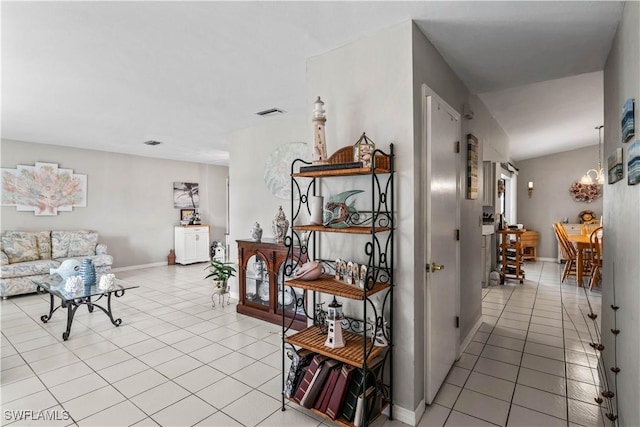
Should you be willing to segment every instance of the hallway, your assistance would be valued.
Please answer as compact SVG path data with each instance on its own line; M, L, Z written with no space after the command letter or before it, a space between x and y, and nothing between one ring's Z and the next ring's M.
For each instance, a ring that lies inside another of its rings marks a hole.
M589 345L595 332L593 322L585 316L589 313L587 295L595 313L600 313L601 294L599 290L588 291L576 287L574 280L570 279L562 286L560 282L561 265L551 262L526 263L526 280L522 286L513 280L502 286L494 286L483 289L483 323L448 376L433 404L428 408L419 426L469 426L492 425L527 426L565 426L569 425L602 426L606 423L594 399L599 391L596 353Z

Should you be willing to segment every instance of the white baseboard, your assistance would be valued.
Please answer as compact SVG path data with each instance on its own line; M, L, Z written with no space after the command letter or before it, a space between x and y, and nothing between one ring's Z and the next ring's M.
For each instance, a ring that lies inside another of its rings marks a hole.
M411 426L417 426L424 413L425 409L425 403L422 399L414 411L395 405L393 407L393 418L398 421ZM383 412L384 415L389 416L389 406Z
M159 262L147 264L131 266L115 268L112 269L112 272L116 273L117 272L127 271L141 269L155 267L164 266L168 265L166 261L162 261L164 262Z
M549 257L550 258L544 257L538 257L537 256L536 261L549 262L551 262L558 263L558 262L557 258L553 258Z
M459 355L460 357L468 345L472 340L473 337L478 330L479 328L482 324L482 314L462 342L459 351Z

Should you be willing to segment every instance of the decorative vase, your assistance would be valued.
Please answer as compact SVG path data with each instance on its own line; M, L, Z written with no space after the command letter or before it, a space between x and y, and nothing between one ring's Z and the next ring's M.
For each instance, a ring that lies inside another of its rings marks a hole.
M282 244L286 235L287 231L289 227L289 222L286 217L282 208L280 205L279 211L273 221L272 225L275 238L277 244Z
M91 286L96 284L96 277L95 268L90 258L84 258L80 266L80 275L85 286Z
M310 216L310 223L317 225L322 225L323 221L324 197L320 196L310 196L309 204Z
M255 222L253 226L251 227L250 231L251 239L254 241L259 242L261 239L263 231L258 222Z

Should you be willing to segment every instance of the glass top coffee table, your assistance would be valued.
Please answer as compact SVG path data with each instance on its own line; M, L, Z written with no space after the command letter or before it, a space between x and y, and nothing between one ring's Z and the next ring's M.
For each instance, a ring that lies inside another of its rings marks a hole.
M33 283L38 287L38 292L47 292L50 296L50 308L48 314L41 316L42 323L46 323L51 319L54 312L60 308L67 308L67 320L66 331L62 333L63 340L67 340L70 335L71 327L76 310L82 305L86 305L89 312L93 312L94 308L98 308L108 316L112 324L117 327L123 322L120 318L114 319L111 307L111 296L122 297L126 290L140 287L121 280L115 279L114 283L107 289L101 289L97 285L87 286L82 286L75 292L69 292L65 290L65 283L57 274L43 278L37 279L33 279ZM60 305L55 306L55 296L61 300ZM97 303L104 299L106 303L106 308ZM95 283L99 283L99 275Z

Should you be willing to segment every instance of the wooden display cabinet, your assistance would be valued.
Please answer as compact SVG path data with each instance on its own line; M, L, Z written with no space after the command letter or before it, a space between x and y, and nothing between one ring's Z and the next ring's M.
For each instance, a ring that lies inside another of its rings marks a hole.
M237 312L280 325L282 321L282 303L284 303L286 322L292 321L292 328L298 330L304 329L307 325L306 315L303 310L296 310L296 298L302 298L302 292L284 288L282 284L284 267L287 261L288 248L282 244L276 244L274 239L262 239L261 243L251 240L237 240L238 254L239 302L237 306ZM306 261L306 255L300 253L299 247L294 250L294 256L302 262Z

